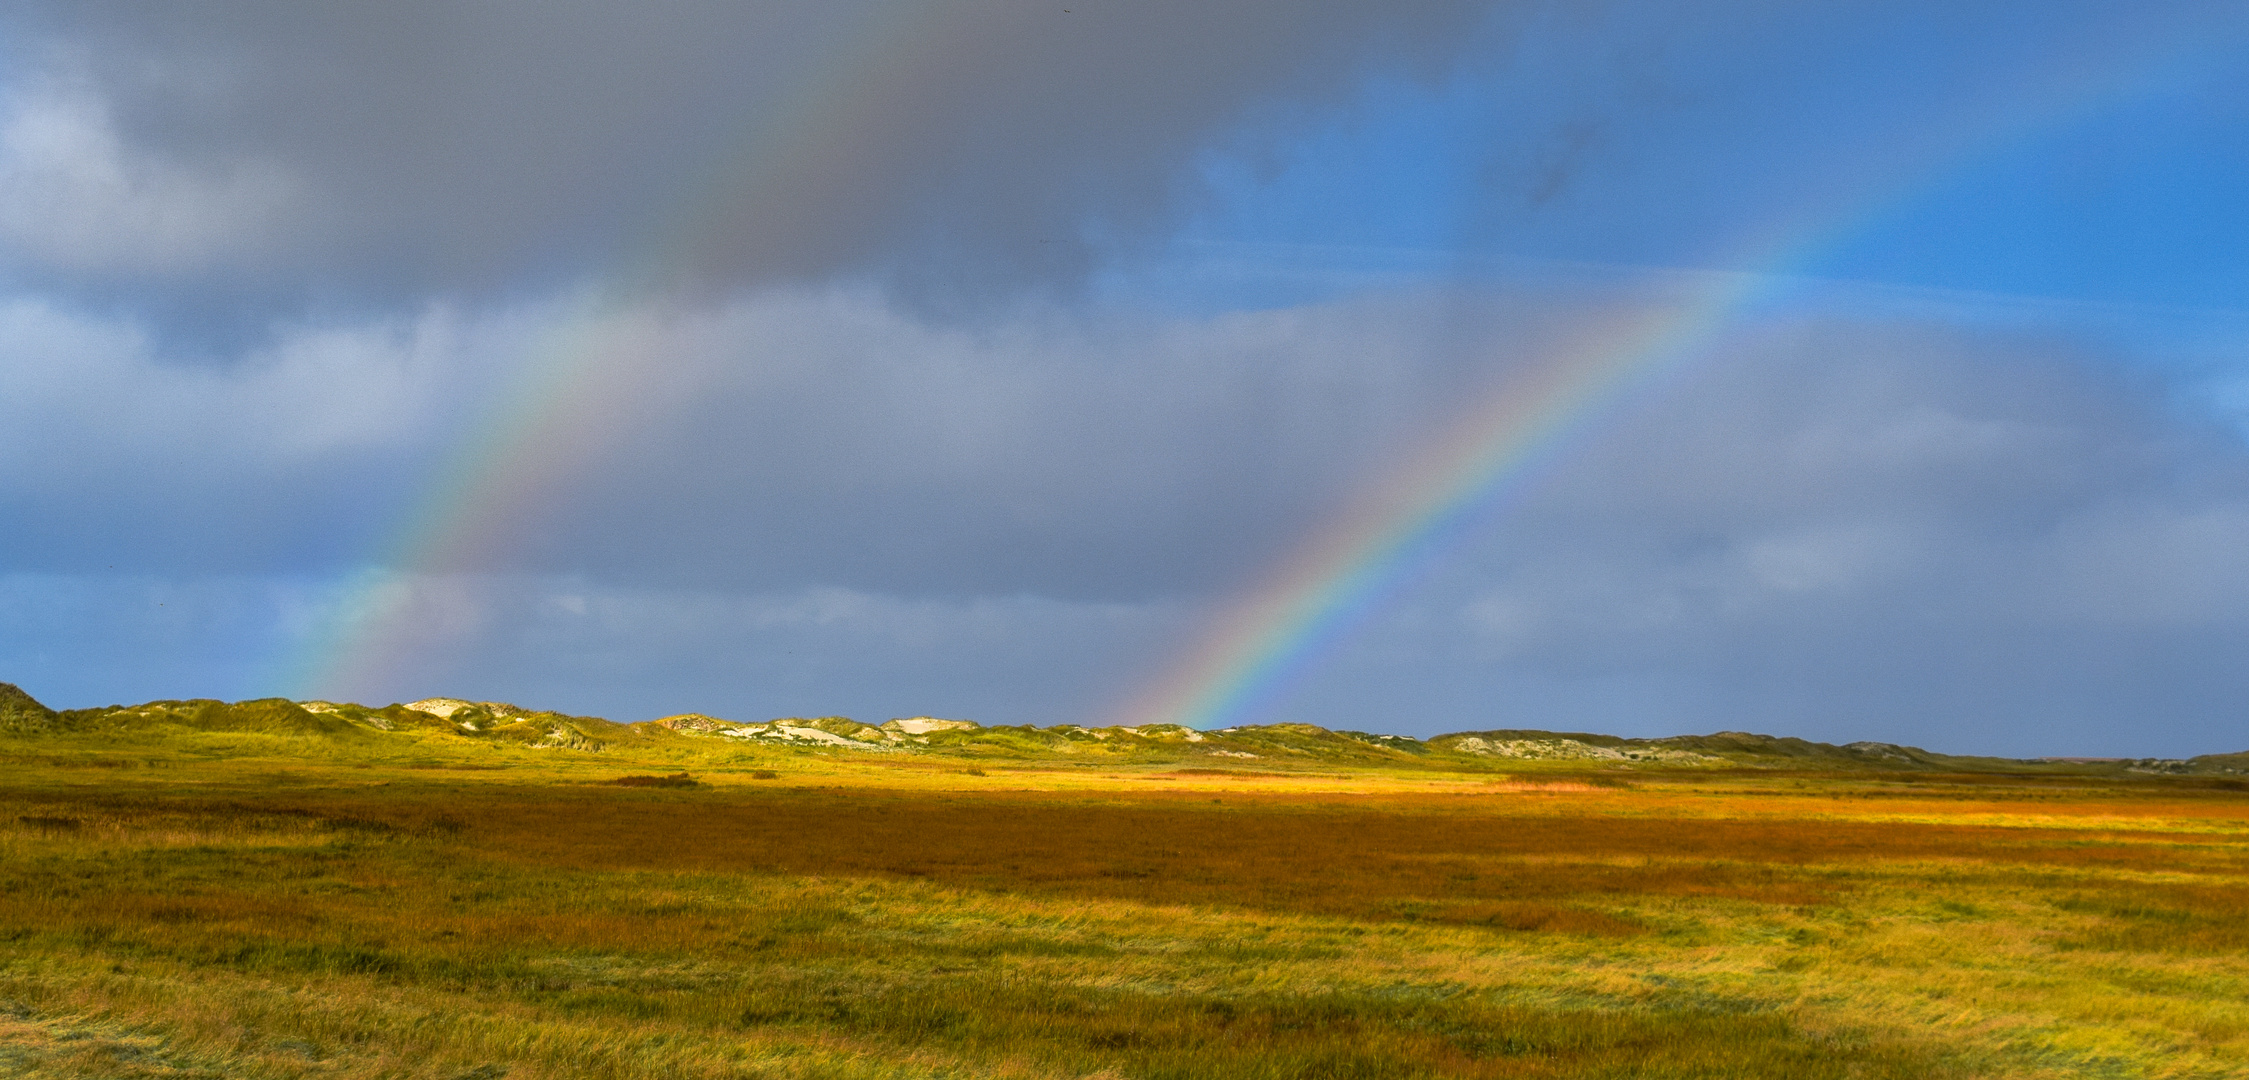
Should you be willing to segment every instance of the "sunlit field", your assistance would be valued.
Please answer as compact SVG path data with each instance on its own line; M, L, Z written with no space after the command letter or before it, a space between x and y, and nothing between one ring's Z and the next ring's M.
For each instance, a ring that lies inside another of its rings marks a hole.
M11 744L0 782L0 1075L116 1077L1482 1077L2208 1077L2249 1075L2249 793L2233 780L1588 767L1531 763L1500 773L1333 768L1305 771L965 761L944 756L677 745L591 754L494 746L378 752L314 738L208 736L190 747L125 748L65 740Z

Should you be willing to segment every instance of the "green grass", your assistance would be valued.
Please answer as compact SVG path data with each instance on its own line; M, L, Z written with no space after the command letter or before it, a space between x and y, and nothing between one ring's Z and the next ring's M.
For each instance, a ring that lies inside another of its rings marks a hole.
M2249 795L2210 777L1705 768L1601 770L1570 762L1438 768L1436 752L1285 759L1311 733L1257 733L1267 758L1077 757L971 737L919 753L789 750L586 724L601 753L525 738L467 738L435 726L334 734L276 707L251 731L185 702L141 730L118 721L0 741L0 1077L1164 1077L2223 1077L2249 1072Z

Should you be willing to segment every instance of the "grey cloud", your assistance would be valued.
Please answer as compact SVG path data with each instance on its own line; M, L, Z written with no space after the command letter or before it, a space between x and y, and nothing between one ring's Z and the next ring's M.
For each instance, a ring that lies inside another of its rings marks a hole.
M1481 384L1544 357L1573 327L1665 289L1582 294L1526 287L1361 297L1312 307L1194 319L1040 307L972 326L919 318L866 291L772 291L714 307L607 307L572 296L501 311L302 330L224 373L171 365L131 332L27 303L10 308L10 347L70 365L3 364L5 552L22 604L93 633L88 605L131 608L151 576L177 575L217 632L293 650L336 617L335 579L379 558L420 494L546 375L558 329L606 319L632 329L585 411L549 417L544 483L498 519L502 541L407 576L431 605L419 657L354 692L517 695L595 712L955 711L1038 722L1099 719L1189 642L1201 620L1324 521L1356 485L1385 482ZM1414 733L1489 726L1575 727L1644 734L1745 727L2011 753L2190 753L2238 749L2249 601L2249 455L2233 430L2065 336L1975 329L1975 310L1860 318L1845 299L1743 327L1696 363L1610 408L1525 490L1501 492L1476 530L1331 652L1268 718ZM169 622L123 634L165 656L201 655ZM61 636L14 639L0 658L31 670ZM188 415L258 419L199 435ZM282 688L237 661L218 675Z
M419 488L506 377L526 325L544 325L539 307L469 319L437 307L413 316L348 325L294 327L267 346L217 365L182 363L130 319L101 319L38 299L0 301L0 551L12 570L70 573L115 566L127 572L246 573L323 570L363 553L412 505Z
M220 370L174 363L131 323L86 317L34 299L0 303L0 444L13 466L0 475L0 492L84 495L90 488L113 498L149 488L216 483L256 483L358 454L438 437L448 419L445 397L479 386L481 373L445 369L494 339L493 327L466 328L445 311L357 326L302 328Z
M382 545L455 468L530 461L528 480L500 482L525 510L497 515L505 540L433 568L458 573L588 574L643 586L768 590L820 585L911 595L1017 593L1113 600L1188 595L1232 582L1324 512L1339 485L1410 446L1429 412L1473 374L1472 349L1431 300L1372 299L1324 308L1185 319L1038 309L1006 324L968 330L905 314L869 292L813 290L770 293L714 308L614 307L572 298L469 317L437 308L417 318L299 329L222 369L175 364L134 331L26 301L0 312L12 332L0 348L0 444L10 448L0 490L13 512L3 541L12 566L62 572L115 563L186 570L283 564L308 573L392 556ZM585 340L610 341L570 379L575 405L537 412L557 365Z
M242 159L201 171L124 147L103 104L87 87L20 87L0 123L0 241L35 263L74 274L166 275L271 253L289 226L302 226L302 193L275 163Z
M1178 604L1075 603L1034 597L910 598L831 588L739 593L623 587L571 576L410 574L344 581L284 575L194 576L0 574L0 666L54 705L72 707L189 696L237 699L280 693L385 702L446 693L637 721L690 710L741 719L840 714L866 718L934 714L998 723L1063 723L1099 715L1187 624L1192 609ZM393 608L409 631L379 669L330 669L329 631L373 597Z
M1112 240L1176 213L1183 166L1251 107L1342 96L1371 65L1425 74L1441 70L1485 26L1490 2L1256 4L1090 0L1072 5L674 2L654 5L412 2L361 8L240 0L195 6L87 3L19 6L8 20L15 67L16 133L61 132L8 143L13 191L43 190L58 213L48 224L8 223L18 257L98 283L231 279L242 287L381 294L520 289L526 273L549 282L637 263L733 283L844 272L889 274L930 294L1071 277L1093 261L1092 221ZM145 250L67 242L119 213L173 221L167 241Z
M959 331L901 315L865 297L843 301L809 298L735 308L722 347L685 364L683 404L657 422L637 426L588 469L572 498L526 537L525 556L546 566L766 586L806 579L887 591L1004 592L1115 599L1186 595L1227 586L1328 510L1339 485L1410 445L1439 400L1467 376L1466 344L1416 324L1431 304L1382 301L1187 321L1059 316L996 333Z
M2209 418L2184 415L2153 386L2045 338L1820 318L1738 336L1658 399L1619 419L1535 492L1509 505L1462 551L1300 694L1290 715L1329 722L1395 709L1359 689L1383 664L1418 655L1433 674L1416 715L1482 715L1486 724L1658 732L1743 727L1834 739L1881 738L1975 752L2140 755L2221 752L2249 743L2237 717L2249 678L2231 658L2249 637L2249 458L2237 436Z
M740 592L635 588L567 577L504 575L415 575L396 583L409 596L405 656L374 671L343 670L303 691L374 700L413 696L428 684L501 700L545 696L605 715L642 719L686 710L749 718L838 714L878 718L924 714L967 717L990 723L1066 723L1099 714L1158 653L1157 647L1183 623L1183 605L1077 602L1032 596L917 598L833 588Z

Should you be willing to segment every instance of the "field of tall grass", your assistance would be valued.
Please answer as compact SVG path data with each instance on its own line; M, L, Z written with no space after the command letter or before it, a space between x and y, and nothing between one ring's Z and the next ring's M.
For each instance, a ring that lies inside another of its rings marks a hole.
M115 1077L1109 1077L1187 1078L1448 1077L2212 1077L2249 1075L2249 790L2211 779L1570 769L1529 763L1506 775L971 763L932 757L757 749L588 754L508 747L378 752L329 740L245 735L133 751L90 741L19 743L0 758L0 1076Z

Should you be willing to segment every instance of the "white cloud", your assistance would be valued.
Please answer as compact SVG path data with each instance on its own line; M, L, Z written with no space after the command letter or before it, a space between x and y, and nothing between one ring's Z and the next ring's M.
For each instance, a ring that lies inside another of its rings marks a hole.
M1869 584L1878 574L1903 572L1923 540L1888 522L1856 522L1847 524L1815 527L1761 536L1745 543L1740 559L1750 578L1758 585L1787 593L1843 593Z
M15 95L0 106L0 243L36 264L72 272L178 273L220 269L245 256L265 254L305 228L306 193L302 184L276 162L248 159L188 163L124 145L103 102L89 90L49 86Z
M5 449L0 491L78 492L82 498L130 498L132 492L185 484L222 498L227 488L261 485L273 477L331 465L352 454L385 453L426 443L459 414L459 396L480 391L485 374L462 364L462 353L483 343L441 308L413 318L283 332L272 346L227 364L181 362L165 357L133 326L61 309L45 301L20 297L0 302L0 447Z

